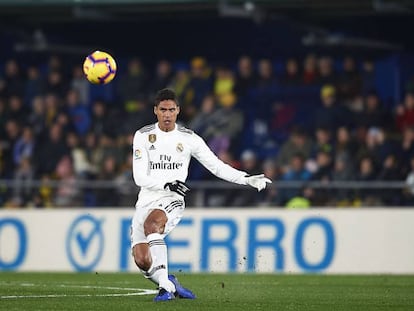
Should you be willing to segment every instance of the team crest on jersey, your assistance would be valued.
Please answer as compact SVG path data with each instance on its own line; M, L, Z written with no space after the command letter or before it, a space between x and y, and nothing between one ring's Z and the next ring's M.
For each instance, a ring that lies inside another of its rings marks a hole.
M148 139L150 143L154 143L156 140L156 134L149 134Z
M182 144L183 143L178 143L176 147L177 152L183 152L184 148Z
M136 149L134 152L135 159L140 159L142 157L141 152L139 149Z

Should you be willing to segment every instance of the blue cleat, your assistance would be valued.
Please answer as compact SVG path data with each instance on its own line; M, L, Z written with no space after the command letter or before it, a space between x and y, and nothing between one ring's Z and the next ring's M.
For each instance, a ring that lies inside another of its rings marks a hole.
M176 288L176 293L174 294L180 298L191 299L195 299L196 297L194 293L190 290L186 288L183 287L179 282L177 278L173 275L168 275L168 279L174 284Z
M154 302L167 301L174 300L175 298L174 294L165 290L166 289L162 288L159 291L159 292L155 298L153 300Z

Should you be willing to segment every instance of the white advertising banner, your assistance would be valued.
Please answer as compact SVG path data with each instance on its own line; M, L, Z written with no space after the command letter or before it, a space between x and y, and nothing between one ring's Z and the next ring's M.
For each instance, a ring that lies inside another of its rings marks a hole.
M166 239L169 249L170 271L213 272L308 273L349 273L364 274L373 273L414 274L414 209L326 209L292 210L255 208L233 209L187 209L180 224ZM127 209L9 210L0 210L0 270L25 271L137 271L130 254L130 220L134 212L133 208Z

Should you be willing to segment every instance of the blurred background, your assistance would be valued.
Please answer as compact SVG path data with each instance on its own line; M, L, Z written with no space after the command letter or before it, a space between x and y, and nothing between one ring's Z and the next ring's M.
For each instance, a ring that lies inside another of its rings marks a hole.
M160 88L171 87L179 94L182 108L180 123L196 131L222 160L252 174L263 172L274 181L271 187L260 193L218 180L196 162L192 163L188 182L193 190L187 202L188 207L249 206L305 208L309 207L412 206L414 199L414 41L410 32L414 27L414 2L399 0L348 0L338 1L318 0L230 1L142 0L114 1L72 0L38 1L0 0L0 206L4 208L85 207L134 207L138 190L131 177L131 142L134 131L155 120L152 110L154 93ZM109 85L92 85L83 77L82 64L86 56L96 50L108 51L118 63L118 74Z

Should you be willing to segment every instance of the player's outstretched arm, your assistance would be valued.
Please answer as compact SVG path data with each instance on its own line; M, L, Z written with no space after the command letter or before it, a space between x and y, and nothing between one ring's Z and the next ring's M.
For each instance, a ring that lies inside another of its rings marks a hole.
M266 188L266 184L268 183L272 183L272 181L263 174L261 174L257 175L245 176L245 178L246 184L251 186L255 188L259 191L260 191Z
M267 183L273 182L262 174L250 176L247 172L241 171L234 168L220 160L211 150L204 141L201 137L194 133L193 136L194 141L194 145L193 156L205 167L212 173L218 177L227 181L243 185L249 185L255 188L259 191L263 190L266 186Z

